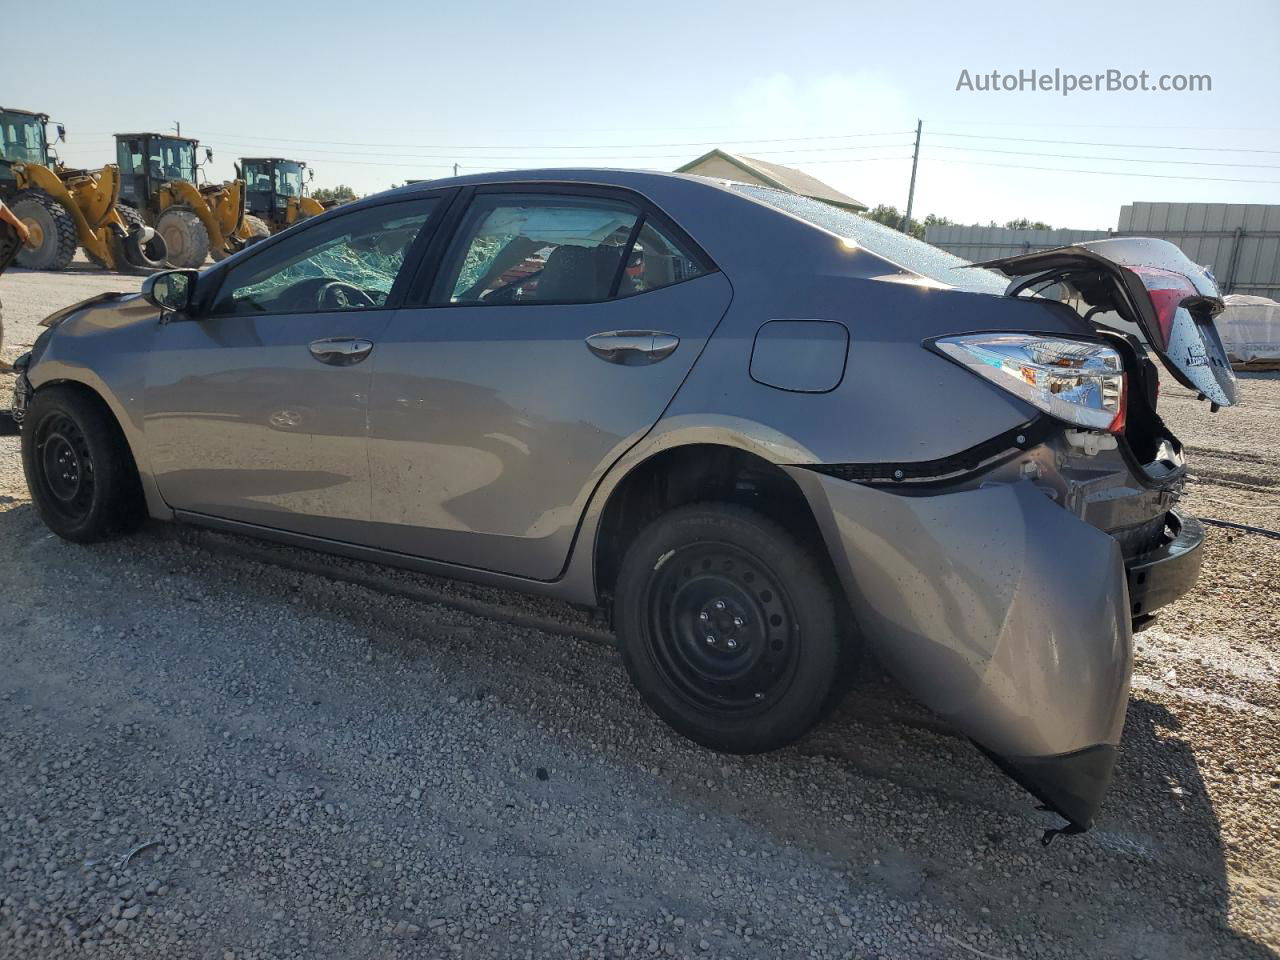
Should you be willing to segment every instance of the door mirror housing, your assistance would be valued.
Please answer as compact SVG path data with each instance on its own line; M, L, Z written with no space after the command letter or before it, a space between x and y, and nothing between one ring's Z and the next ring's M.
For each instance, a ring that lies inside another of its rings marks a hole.
M144 280L141 290L142 297L150 303L164 311L185 312L191 307L198 271L191 269L180 269L164 271L150 275Z

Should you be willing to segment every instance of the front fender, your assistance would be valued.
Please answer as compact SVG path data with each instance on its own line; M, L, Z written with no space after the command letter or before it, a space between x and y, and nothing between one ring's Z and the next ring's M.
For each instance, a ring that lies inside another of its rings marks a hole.
M59 383L75 383L95 393L106 405L122 430L138 469L150 516L167 520L172 514L160 495L153 478L143 428L143 401L150 342L156 323L155 308L136 297L112 305L90 306L68 317L38 340L26 378L35 392Z

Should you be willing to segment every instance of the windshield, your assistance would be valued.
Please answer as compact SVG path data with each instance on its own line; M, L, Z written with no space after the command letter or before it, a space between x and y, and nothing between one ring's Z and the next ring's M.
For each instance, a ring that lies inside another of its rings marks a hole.
M164 180L181 180L195 182L195 144L189 141L166 138L151 138L149 146L148 164L151 176Z
M842 238L853 241L871 253L884 258L920 276L963 290L973 292L1003 294L1009 282L994 271L970 268L967 261L863 216L813 199L769 188L733 182L731 188L808 222Z
M280 162L276 168L276 193L285 196L298 197L302 195L302 187L303 181L301 164L294 162Z
M22 162L32 164L47 165L44 124L39 117L28 114L6 111L0 111L0 159L12 162Z

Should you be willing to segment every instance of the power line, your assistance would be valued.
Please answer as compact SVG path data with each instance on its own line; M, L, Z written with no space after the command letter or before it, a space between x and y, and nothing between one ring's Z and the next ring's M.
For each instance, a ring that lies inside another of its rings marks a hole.
M1280 169L1279 164L1262 164L1160 159L1049 153L1029 151L1005 150L993 148L969 147L940 144L926 144L926 149L935 149L1039 157L1069 159L1078 159L1134 163L1226 167L1238 167L1268 169Z
M941 122L957 125L1036 128L1051 129L1138 129L1191 130L1199 131L1210 130L1247 130L1252 132L1263 131L1280 131L1280 127L1264 127L1256 125L1240 126L1180 125L1099 124L1077 123L1028 123L1024 121L971 121L957 120L949 117Z
M1106 171L1024 165L933 157L932 162L1042 171L1061 173L1077 173L1107 176L1224 182L1273 184L1280 185L1280 180L1185 176L1173 174L1129 173L1114 171Z
M375 152L360 152L345 150L327 150L310 148L299 152L309 155L364 157L387 159L430 160L451 160L460 154L408 154ZM752 150L752 155L770 156L803 153L824 153L848 151L888 149L910 146L910 143L899 142L829 147L813 147L776 150ZM690 155L686 152L667 154L583 154L584 159L599 160L662 160L686 158ZM523 161L552 156L535 152L538 148L512 148L531 152L500 156L489 156L470 154L462 154L462 159L485 162ZM240 149L265 149L275 145L262 141L256 141L224 138L213 144ZM565 158L555 158L558 163Z
M1175 150L1209 152L1280 154L1280 150L1247 148L1183 146L1082 141L1017 137L1008 137L936 131L931 135L962 138L1061 145L1078 145L1159 150Z
M887 131L780 138L746 138L699 142L629 144L555 145L534 145L527 147L513 148L505 144L477 145L381 143L274 137L260 138L259 142L268 141L278 143L309 143L364 147L401 147L411 149L474 150L482 149L571 150L596 149L630 149L720 146L724 144L761 143L791 143L816 140L821 141L879 136L909 135L913 130ZM248 135L236 133L222 133L203 131L199 137L240 138Z
M346 164L382 166L405 168L427 167L447 169L454 165L446 163L418 163L412 160L398 161L380 161L332 158L325 161L335 165ZM911 160L910 154L888 157L863 157L808 161L797 161L806 165L816 164L874 162ZM571 157L555 158L555 164L535 164L531 169L544 168L564 169L592 165ZM494 167L491 163L480 166L462 164L461 170L502 170L519 169L516 167ZM511 161L525 161L527 158L499 158L498 162ZM598 160L601 158L584 158L588 160ZM482 158L467 157L474 160Z

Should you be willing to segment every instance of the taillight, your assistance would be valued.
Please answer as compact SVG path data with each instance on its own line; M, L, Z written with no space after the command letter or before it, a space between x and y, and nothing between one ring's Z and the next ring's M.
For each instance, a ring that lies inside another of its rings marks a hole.
M1157 319L1157 330L1148 332L1154 342L1152 346L1159 351L1166 351L1170 343L1173 325L1177 310L1187 299L1201 296L1192 281L1183 274L1148 266L1128 266L1129 270L1138 275L1146 289Z
M1115 349L1100 343L1017 333L984 333L941 338L933 342L937 349L985 379L1019 397L1051 416L1084 428L1122 433L1125 425L1126 379L1121 356Z

